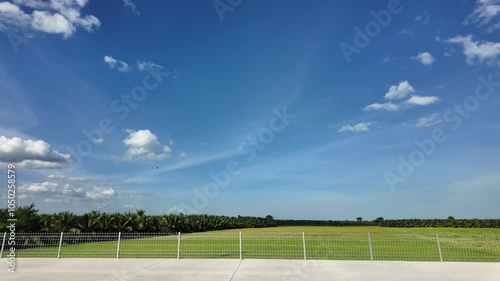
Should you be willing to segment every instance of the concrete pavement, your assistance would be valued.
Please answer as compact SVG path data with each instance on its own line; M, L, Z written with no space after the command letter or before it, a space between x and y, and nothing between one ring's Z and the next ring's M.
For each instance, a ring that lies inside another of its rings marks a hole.
M244 281L271 281L281 280L304 281L308 280L315 281L325 280L334 281L340 280L345 281L402 281L423 281L496 281L500 280L500 263L452 263L418 262L320 261L280 260L217 260L187 259L175 260L153 259L44 259L26 259L17 259L16 275L7 271L8 267L5 259L0 260L4 264L0 273L0 280L33 281L67 281L101 280L106 281L139 281L172 280L181 281L186 280L221 281L225 280Z

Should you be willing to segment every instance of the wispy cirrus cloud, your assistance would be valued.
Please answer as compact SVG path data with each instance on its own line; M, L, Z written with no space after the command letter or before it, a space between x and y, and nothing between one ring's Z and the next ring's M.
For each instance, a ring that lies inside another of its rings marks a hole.
M128 8L134 13L138 15L140 15L140 12L138 11L136 6L135 3L132 2L132 0L123 0L124 4L124 6Z
M374 122L362 122L354 125L344 125L337 131L340 132L349 132L347 131L354 132L365 132L370 130L370 127L378 123Z
M405 36L414 37L415 37L415 35L413 31L409 29L405 28L401 29L400 31L396 32L396 34Z
M470 14L469 14L462 24L467 25L471 25L473 24L479 27L487 26L487 32L492 32L495 30L500 28L500 21L494 21L499 18L496 16L500 14L500 0L476 0L476 5L474 11Z
M440 114L436 113L423 117L419 118L416 122L415 127L421 128L425 127L429 127L433 126L442 122L442 119L440 118Z

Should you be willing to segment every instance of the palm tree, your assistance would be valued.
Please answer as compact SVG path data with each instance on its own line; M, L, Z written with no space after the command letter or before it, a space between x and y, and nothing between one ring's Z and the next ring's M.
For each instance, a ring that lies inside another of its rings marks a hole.
M46 214L42 214L40 218L40 230L43 232L52 232L53 230L52 231L54 224L54 218L52 215Z
M98 222L98 227L100 231L105 232L110 232L114 229L115 217L116 216L112 216L106 213L102 213L104 214L101 214Z
M55 214L54 217L54 222L53 224L55 231L60 232L78 232L79 230L75 226L75 216L73 213L67 212L61 212L63 213Z
M131 219L125 215L122 215L118 213L114 214L115 220L114 226L113 224L115 230L121 232L131 232L134 230L131 224Z
M90 233L95 234L99 227L99 221L101 216L99 211L93 211L90 213L86 213L82 216L77 224L80 231L86 233Z

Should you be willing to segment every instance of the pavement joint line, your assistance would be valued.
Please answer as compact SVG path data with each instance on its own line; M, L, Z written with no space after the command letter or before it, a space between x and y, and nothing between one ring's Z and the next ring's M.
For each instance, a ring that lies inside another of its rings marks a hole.
M335 268L335 264L334 263L331 267L333 271L334 271L339 274L340 277L347 281L348 281L350 280L346 278L340 271Z
M115 279L113 279L113 281L117 281L127 277L131 275L136 273L145 269L166 261L167 260L161 260L157 262L146 266L142 268L136 270L132 272L126 274L122 276Z
M241 259L238 265L232 275L230 279L228 280L231 281L232 281L235 275L243 261L243 259Z

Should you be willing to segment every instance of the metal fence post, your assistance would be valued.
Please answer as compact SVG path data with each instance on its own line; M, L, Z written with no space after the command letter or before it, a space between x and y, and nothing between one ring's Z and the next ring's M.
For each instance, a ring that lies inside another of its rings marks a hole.
M5 232L3 236L2 247L1 245L0 254L0 259L1 259L3 255L4 247L6 239L7 232Z
M239 235L239 248L240 260L242 260L242 233L240 230Z
M307 260L306 249L305 233L303 232L302 231L302 236L303 248L304 260Z
M178 244L177 255L177 259L180 259L180 253L181 237L181 232L178 232Z
M118 237L117 250L116 259L119 259L120 249L121 236L121 232L118 233Z
M439 254L440 262L443 262L443 258L440 244L438 233L436 233L436 238L438 250Z
M58 253L57 258L60 259L61 250L63 238L63 232L61 232L59 244Z
M370 260L372 261L374 260L373 255L373 250L371 240L371 235L369 232L368 235L369 248L370 252Z

